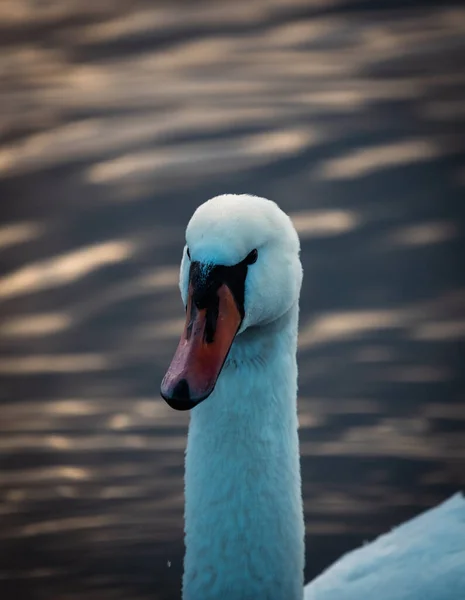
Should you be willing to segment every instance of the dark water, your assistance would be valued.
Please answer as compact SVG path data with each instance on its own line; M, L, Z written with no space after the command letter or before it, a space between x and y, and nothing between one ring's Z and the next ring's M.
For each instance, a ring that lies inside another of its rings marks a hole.
M301 237L305 271L299 356L302 459L307 530L307 580L340 555L465 486L465 390L464 370L465 306L464 239L465 10L457 3L255 1L207 4L70 0L66 3L5 0L0 9L0 196L2 200L0 300L0 598L51 599L179 599L182 559L183 453L188 416L171 411L158 397L159 383L182 328L182 309L175 285L185 225L197 204L220 192L247 192L271 197L293 216Z

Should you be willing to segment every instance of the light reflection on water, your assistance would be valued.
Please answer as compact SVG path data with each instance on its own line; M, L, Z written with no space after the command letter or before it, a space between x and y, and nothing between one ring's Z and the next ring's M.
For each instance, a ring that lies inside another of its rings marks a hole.
M299 347L301 448L307 532L307 579L344 552L465 486L465 407L462 345L465 335L463 255L464 73L459 57L464 53L465 10L452 5L370 12L337 2L251 2L154 6L138 0L127 9L112 2L47 2L33 9L26 0L8 0L0 6L0 73L2 108L0 116L0 185L5 204L0 236L0 251L6 267L0 276L0 402L0 589L1 597L166 599L179 597L182 551L183 459L188 416L171 411L158 397L158 386L182 330L183 312L177 289L177 265L181 255L184 227L195 206L210 196L227 191L251 192L275 198L292 217L301 237L305 274Z

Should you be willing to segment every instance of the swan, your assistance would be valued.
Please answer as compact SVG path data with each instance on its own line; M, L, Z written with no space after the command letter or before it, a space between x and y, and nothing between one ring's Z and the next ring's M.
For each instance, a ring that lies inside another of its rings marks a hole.
M297 346L299 299L302 280L299 239L290 218L272 201L256 196L231 194L214 197L198 207L188 224L180 271L180 289L187 316L181 339L161 385L161 395L173 409L191 411L185 460L185 551L182 600L347 600L371 598L375 592L378 600L463 600L465 596L465 500L457 495L443 505L345 557L304 589L304 523L299 452L297 405Z

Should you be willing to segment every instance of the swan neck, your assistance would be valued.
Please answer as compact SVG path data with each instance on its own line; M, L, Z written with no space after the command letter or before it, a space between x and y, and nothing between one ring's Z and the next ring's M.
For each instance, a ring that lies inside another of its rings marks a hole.
M296 403L297 381L296 353L298 309L296 305L277 322L254 330L248 330L237 337L213 394L192 411L187 445L185 483L186 508L185 512L186 552L183 586L183 600L211 600L223 597L233 600L258 598L272 600L303 600L304 534Z

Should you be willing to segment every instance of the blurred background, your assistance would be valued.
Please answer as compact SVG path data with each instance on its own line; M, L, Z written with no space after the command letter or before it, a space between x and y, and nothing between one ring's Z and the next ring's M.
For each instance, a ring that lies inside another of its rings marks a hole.
M465 274L464 270L465 102L465 10L459 2L312 0L159 1L153 0L2 0L0 7L0 596L4 599L174 600L180 598L183 546L183 461L188 415L170 410L159 398L159 384L182 330L183 312L176 284L186 222L198 204L222 192L246 192L269 197L290 213L301 236L305 278L301 304L300 393L301 446L307 533L307 581L345 552L465 487Z

